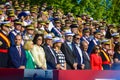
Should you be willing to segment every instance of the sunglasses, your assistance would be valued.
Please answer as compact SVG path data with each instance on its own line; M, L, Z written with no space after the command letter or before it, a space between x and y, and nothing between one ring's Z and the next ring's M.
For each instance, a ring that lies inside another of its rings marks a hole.
M80 38L75 38L76 40L80 40Z

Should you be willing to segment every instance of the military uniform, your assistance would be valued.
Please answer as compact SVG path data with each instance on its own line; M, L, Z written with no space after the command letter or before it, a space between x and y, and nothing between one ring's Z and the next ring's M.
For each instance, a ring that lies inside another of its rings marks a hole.
M112 34L114 47L114 51L116 52L117 51L117 47L120 46L118 44L120 43L119 38L119 33L116 33L116 32Z
M111 59L110 58L108 53L103 49L102 48L100 56L102 57L102 65L104 70L110 70Z
M15 36L17 35L21 35L21 32L15 29L9 33L9 38L12 46L15 45ZM15 24L22 25L21 22L15 22Z
M33 40L34 36L35 35L28 34L27 32L23 35L23 39L26 41L29 40ZM34 27L31 25L29 25L29 27L28 25L26 29L29 30L34 30Z
M82 41L80 42L85 41L88 43L88 46L90 41L91 41L90 37L88 37L83 34L83 35L80 40ZM90 33L90 30L88 28L84 28L86 29L83 29L83 33Z
M4 67L4 68L8 66L7 64L8 62L8 49L10 46L10 42L8 38L4 32L2 31L0 31L0 43L1 41L0 48L0 67Z
M109 54L108 53L109 50L105 49L106 48L102 48L100 52L100 55L102 59L102 65L104 70L110 70L111 69L111 65L110 67L111 63L111 59ZM106 45L110 45L110 41L108 40L103 40L102 44Z

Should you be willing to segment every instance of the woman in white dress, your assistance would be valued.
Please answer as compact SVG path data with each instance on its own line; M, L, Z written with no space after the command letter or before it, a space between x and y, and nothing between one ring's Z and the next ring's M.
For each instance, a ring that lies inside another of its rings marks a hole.
M45 54L44 50L41 46L43 41L43 35L39 34L36 34L33 40L34 44L34 46L32 50L31 51L34 58L35 62L37 66L37 68L41 69L45 69L43 70L47 69L46 62Z

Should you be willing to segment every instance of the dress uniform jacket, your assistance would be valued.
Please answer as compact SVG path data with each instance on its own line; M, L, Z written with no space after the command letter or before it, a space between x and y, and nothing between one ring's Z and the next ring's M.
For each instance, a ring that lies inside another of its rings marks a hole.
M110 68L111 60L108 53L103 49L101 51L100 57L101 55L102 61L102 65L104 70L109 70Z
M88 50L87 51L89 55L90 55L95 45L99 45L100 43L101 42L96 39L94 37L90 42L88 46Z
M7 65L8 61L8 49L10 46L10 42L7 36L1 31L0 32L0 43L1 41L0 50L0 67L7 67L8 63Z
M9 37L11 44L11 46L15 45L15 36L22 33L18 32L16 31L18 30L14 30L9 33Z

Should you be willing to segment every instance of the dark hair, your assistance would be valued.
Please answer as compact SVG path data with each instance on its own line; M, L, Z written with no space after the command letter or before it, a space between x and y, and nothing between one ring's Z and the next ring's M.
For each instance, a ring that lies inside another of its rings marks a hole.
M36 34L33 40L33 43L36 44L38 37L42 37L42 44L44 41L43 34Z
M74 40L76 37L77 36L81 36L79 34L75 34L73 37Z
M101 48L97 45L95 45L91 53L95 53L96 47L99 47L99 49Z

